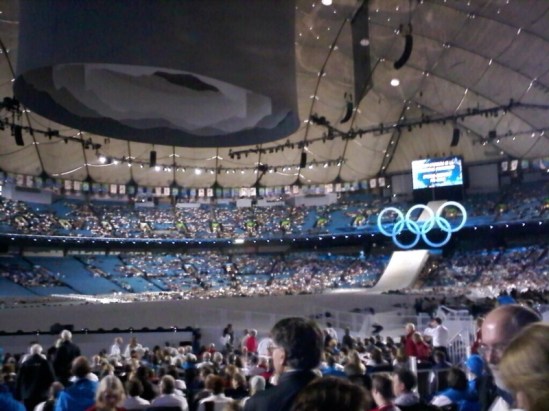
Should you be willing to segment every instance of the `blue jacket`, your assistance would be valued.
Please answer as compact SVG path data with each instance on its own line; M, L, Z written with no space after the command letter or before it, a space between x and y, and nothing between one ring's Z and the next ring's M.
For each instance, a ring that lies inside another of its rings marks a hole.
M78 380L71 386L61 392L55 406L55 411L83 411L95 404L95 394L98 386L97 382L83 378Z

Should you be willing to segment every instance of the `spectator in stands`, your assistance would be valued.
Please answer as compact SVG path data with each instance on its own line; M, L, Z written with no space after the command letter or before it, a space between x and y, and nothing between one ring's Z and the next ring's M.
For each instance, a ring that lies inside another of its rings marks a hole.
M272 347L273 343L271 335L269 334L268 336L264 338L259 341L257 350L258 356L263 357L270 357L271 355Z
M38 404L34 409L34 411L52 411L55 409L55 405L60 393L62 392L64 388L62 384L56 381L54 381L49 388L48 393L48 398L43 402Z
M225 396L224 392L224 382L222 378L218 376L212 375L208 377L209 381L208 386L211 387L211 395L208 396L200 400L197 410L200 411L207 411L206 404L209 403L215 404L213 410L218 411L223 410L225 405L232 402L232 398Z
M413 343L414 341L416 354L418 361L427 362L431 361L431 357L432 351L430 346L423 339L422 335L418 332L414 332L412 336Z
M327 336L331 339L336 341L336 343L339 341L337 331L333 327L331 322L327 322L326 325L325 332Z
M221 339L222 345L227 352L231 352L233 350L234 344L234 333L232 324L229 323L223 330Z
M370 396L365 389L346 380L335 377L325 377L314 381L301 391L297 398L291 411L330 411L334 410L357 411L369 410L373 404Z
M440 370L446 370L452 367L452 364L448 361L445 353L441 351L435 351L433 354L433 358L434 362L432 366L433 370L437 371Z
M179 407L183 411L188 411L188 404L185 398L175 394L175 379L170 375L164 375L161 379L159 385L160 391L160 395L156 398L152 400L151 405L155 407Z
M476 411L480 410L480 403L476 400L472 400L469 396L467 380L467 377L464 371L458 368L454 367L450 369L447 379L448 388L436 394L430 404L442 407L452 405L456 406L458 411Z
M353 349L354 347L355 342L354 338L350 335L350 330L347 326L344 331L344 335L342 339L342 347L346 347L349 349Z
M60 334L60 342L55 353L53 361L53 367L57 380L59 381L66 387L68 386L71 373L71 367L75 358L80 357L80 350L78 346L72 342L72 333L68 330L64 329Z
M271 332L274 344L272 356L275 370L278 376L278 382L275 387L262 392L257 393L246 402L245 411L290 411L297 394L317 376L312 370L318 366L323 348L323 334L319 327L312 321L296 317L283 319L276 323Z
M38 403L45 401L48 397L48 390L55 379L53 371L50 364L42 354L42 346L38 344L33 344L30 349L30 354L21 365L17 375L15 397L23 402L28 411L32 411Z
M417 351L415 342L413 340L413 336L415 332L415 325L412 323L408 323L405 327L405 335L402 342L405 348L406 355L409 357L417 357Z
M528 326L514 338L505 351L500 363L501 378L505 384L514 394L518 408L528 411L546 411L549 403L549 325L545 323L536 323Z
M370 356L368 360L366 361L366 365L368 368L373 367L373 368L388 365L386 361L383 358L383 354L382 350L378 347L373 347L371 351L370 352Z
M424 335L428 336L430 340L432 346L434 350L442 351L448 356L447 348L449 335L448 330L442 323L442 319L440 317L436 317L430 322L430 326L424 331Z
M471 346L471 354L479 354L479 349L482 343L482 333L481 331L484 318L480 317L476 319L476 323L475 338Z
M91 370L89 363L86 357L80 356L73 361L71 373L76 377L76 381L70 386L61 392L56 403L55 411L85 411L95 403L95 394L97 390L98 383L87 378L87 377Z
M403 345L401 345L397 348L395 357L392 363L393 366L395 370L405 368L403 369L408 369L410 365L409 364L409 358L407 354L406 353L406 347Z
M135 377L140 381L143 387L143 394L141 395L146 401L151 401L155 398L157 394L155 389L153 385L150 380L150 377L153 371L146 366L142 365L137 368L135 373Z
M230 381L231 387L225 390L225 394L229 397L233 399L239 400L243 398L248 397L249 393L247 386L247 382L245 376L239 372L235 372L232 376Z
M140 354L142 355L144 351L143 346L139 343L138 342L136 337L131 337L131 338L128 344L125 349L123 354L124 358L130 358L132 355L132 353Z
M412 371L405 369L401 369L394 373L392 378L393 388L393 392L395 396L394 404L403 410L409 408L402 408L419 404L420 400L419 396L413 392L413 390L417 384L417 379Z
M266 388L266 382L265 378L259 375L256 375L251 378L249 382L249 386L250 388L249 392L249 396L242 399L241 401L242 407L244 407L247 400L258 392L264 391Z
M122 359L122 349L123 339L120 337L116 337L113 343L110 348L109 357L113 358L119 361Z
M4 376L5 378L3 371L0 375L0 410L5 411L25 411L25 408L23 404L13 398L10 388L5 383Z
M247 349L248 353L257 353L258 347L257 334L257 330L253 329L251 329L245 341L245 348Z
M121 406L127 410L135 410L146 409L151 403L140 396L143 394L143 386L139 380L135 378L131 378L126 384L127 396Z
M125 408L121 408L119 405L124 401L125 397L124 387L119 379L113 375L106 375L100 382L95 397L95 404L85 411L125 411Z
M372 409L372 411L400 411L398 407L394 405L394 395L392 385L392 381L390 377L385 374L377 374L372 377L372 388L371 390L372 396L377 406L377 407Z
M513 338L526 326L541 320L539 314L529 308L514 304L499 306L487 314L482 326L482 342L480 351L484 358L490 372L480 383L480 391L479 393L482 411L493 410L509 410L513 401L512 395L507 390L502 380L499 368L499 364L505 350Z
M321 368L321 372L323 376L333 376L344 377L347 375L343 370L343 366L337 363L334 357L334 356L327 354L326 362L326 366Z
M479 386L481 381L484 376L484 361L481 356L475 354L471 354L465 362L466 370L467 368L469 382L468 385L469 395L472 399L479 400Z

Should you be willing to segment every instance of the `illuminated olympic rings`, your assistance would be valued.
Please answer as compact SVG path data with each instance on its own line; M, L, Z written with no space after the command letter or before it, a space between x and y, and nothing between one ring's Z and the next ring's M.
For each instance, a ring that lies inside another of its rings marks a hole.
M441 205L435 212L427 206L422 204L417 204L411 207L405 214L395 207L387 207L380 212L377 219L377 225L380 232L384 235L392 238L394 244L403 249L409 249L415 247L421 238L428 245L434 248L446 245L450 240L452 233L459 231L465 225L467 218L467 214L464 206L457 202L453 201L448 201ZM462 214L462 221L454 228L447 219L441 216L444 209L449 206L453 206L459 209ZM394 212L397 216L397 220L392 226L392 230L388 231L383 225L382 218L387 212ZM427 235L435 226L442 231L446 233L445 238L440 242L434 242L429 239ZM417 237L409 244L403 244L397 237L405 230L409 231ZM427 219L421 222L415 221L410 218L412 213L416 210L420 210L430 215Z

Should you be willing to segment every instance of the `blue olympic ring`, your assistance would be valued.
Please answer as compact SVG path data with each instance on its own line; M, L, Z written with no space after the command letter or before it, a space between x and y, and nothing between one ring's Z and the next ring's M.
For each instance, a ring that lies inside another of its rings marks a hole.
M466 225L467 217L467 213L463 205L454 201L447 201L438 208L435 212L427 206L422 204L417 204L411 207L405 214L400 210L394 207L388 207L382 210L378 215L377 224L379 231L384 235L392 238L394 244L403 249L409 249L415 247L421 238L428 246L435 248L441 247L447 244L450 240L453 233L458 231ZM452 227L451 223L441 215L447 206L453 206L459 209L462 214L462 221L456 227ZM392 212L397 215L397 219L390 232L383 225L382 218L387 212ZM435 242L429 239L427 234L436 226L441 231L446 233L445 239L439 242ZM404 244L397 238L405 229L415 235L415 239L409 244ZM415 221L411 218L413 212L419 209L430 215L426 220L421 222Z

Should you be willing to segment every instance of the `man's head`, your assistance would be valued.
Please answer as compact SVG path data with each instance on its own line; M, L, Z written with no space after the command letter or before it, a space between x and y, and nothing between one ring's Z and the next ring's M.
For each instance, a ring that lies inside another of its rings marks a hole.
M165 375L161 378L160 383L160 390L162 394L173 394L175 390L175 379L170 375Z
M33 355L39 355L42 353L43 349L41 345L39 344L33 344L30 348L30 354Z
M407 325L406 323L405 329L406 335L410 335L414 333L415 331L415 325L412 323L408 323Z
M301 318L295 317L283 319L276 323L271 332L273 338L274 346L272 355L276 373L281 373L286 368L304 370L309 370L314 368L319 364L323 347L323 339L322 332L315 322Z
M394 373L392 379L393 391L395 396L411 392L416 385L417 381L415 375L409 370L405 369L401 369Z
M91 372L91 368L87 358L84 356L80 356L78 357L77 357L73 360L72 365L71 371L74 376L80 379L80 378L84 378Z
M379 406L385 402L391 400L394 396L392 385L392 381L387 374L375 374L372 378L372 395L375 401Z
M61 334L60 332L60 337L62 341L71 341L72 337L72 333L68 330L64 329L66 330L62 330Z
M481 351L498 387L503 388L504 386L500 378L499 369L499 363L505 349L511 341L523 328L532 323L538 322L542 319L539 314L529 308L514 304L500 306L493 310L486 316L481 328L482 340Z

